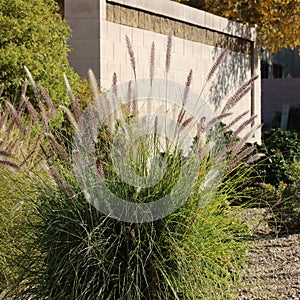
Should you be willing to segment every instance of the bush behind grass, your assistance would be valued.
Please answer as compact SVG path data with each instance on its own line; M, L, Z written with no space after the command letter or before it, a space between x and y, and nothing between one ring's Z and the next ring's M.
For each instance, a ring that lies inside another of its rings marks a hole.
M0 82L4 84L4 91L3 95L11 100L15 97L19 97L23 83L27 77L24 67L25 66L31 71L36 81L41 83L48 91L55 104L67 104L68 98L65 92L65 87L62 74L66 73L73 85L80 82L79 77L72 69L69 65L67 57L70 47L66 44L70 36L70 29L58 13L58 6L56 0L0 0Z
M267 207L272 216L268 223L278 231L292 231L299 230L300 226L299 217L299 180L300 142L298 134L295 132L285 131L278 128L275 128L263 133L263 144L257 148L264 156L256 162L253 172L258 175L252 181L252 186L253 196L256 195L257 199L261 199L256 204L260 201L262 206Z

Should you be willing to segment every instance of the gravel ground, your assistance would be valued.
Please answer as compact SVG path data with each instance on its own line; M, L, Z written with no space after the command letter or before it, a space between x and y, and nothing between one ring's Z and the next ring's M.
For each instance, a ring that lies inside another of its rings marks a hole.
M263 300L300 300L300 233L289 234L277 236L269 229L266 223L262 223L255 233L256 238L249 242L250 246L249 257L251 261L249 269L245 270L244 279L238 289L238 296L235 300L248 300L252 299Z

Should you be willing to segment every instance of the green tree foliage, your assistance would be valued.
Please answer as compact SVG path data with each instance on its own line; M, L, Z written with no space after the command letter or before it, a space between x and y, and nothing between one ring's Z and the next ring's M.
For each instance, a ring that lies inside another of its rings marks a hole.
M62 73L66 73L71 82L79 78L72 70L68 64L67 55L70 49L67 43L70 36L70 29L62 19L58 13L58 6L55 0L0 0L0 83L4 83L5 87L4 95L13 97L20 93L20 89L26 77L25 66L29 69L32 74L34 79L44 86L49 92L55 103L61 103L67 100L65 87Z
M282 48L289 47L293 48L300 45L300 37L299 33L300 29L300 0L266 0L262 1L258 0L180 0L174 0L215 14L250 25L256 24L261 45L266 47L271 51L276 51Z

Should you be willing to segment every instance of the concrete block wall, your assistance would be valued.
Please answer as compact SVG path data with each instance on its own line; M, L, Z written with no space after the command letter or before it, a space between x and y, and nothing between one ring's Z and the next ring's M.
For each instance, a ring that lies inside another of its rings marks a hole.
M66 20L72 31L72 36L69 42L71 46L72 50L69 56L69 62L81 76L86 77L88 68L92 68L96 76L100 79L100 13L100 8L103 2L98 0L65 0L64 7L64 15Z
M255 29L213 15L169 0L157 0L153 1L141 0L65 0L65 13L66 19L73 31L70 43L73 50L69 58L71 63L79 74L86 77L89 67L93 70L103 89L109 89L112 84L112 78L114 71L117 75L118 82L126 82L134 78L126 45L125 34L129 37L132 44L136 60L136 78L148 78L151 46L154 41L156 51L155 60L155 78L165 78L165 67L166 49L168 34L172 34L172 46L170 72L167 78L184 85L190 69L194 70L191 88L198 93L202 90L207 74L215 61L224 48L228 48L228 54L212 81L207 84L202 95L207 102L215 103L220 109L224 103L240 86L243 82L255 75L259 75L259 59L257 53L255 41ZM249 111L248 116L257 113L258 117L252 127L260 123L261 110L260 103L260 78L255 83L253 92L248 94L235 108L235 114L232 118L245 111ZM259 130L252 139L260 141ZM227 123L231 120L227 118Z

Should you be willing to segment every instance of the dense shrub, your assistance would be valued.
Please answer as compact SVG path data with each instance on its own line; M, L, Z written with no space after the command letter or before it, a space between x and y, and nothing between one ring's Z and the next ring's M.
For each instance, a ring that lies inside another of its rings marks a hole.
M300 140L297 134L293 132L288 131L284 131L278 128L276 129L272 129L269 131L263 132L262 140L263 144L258 147L258 151L266 156L261 158L259 165L257 166L257 170L258 174L263 178L263 182L278 186L281 181L286 183L290 183L290 179L288 175L288 169L290 164L294 162L294 160L300 160Z
M70 67L67 59L67 55L70 49L67 43L70 36L70 30L58 13L58 8L56 0L0 0L0 83L4 83L5 87L4 93L10 100L20 92L21 87L26 77L25 66L31 71L33 76L36 81L41 83L47 90L55 103L66 104L67 99L63 77L63 73L66 73L71 82L75 82L79 80L78 76L74 73Z
M275 225L278 230L294 230L299 228L299 172L300 150L300 140L297 132L284 131L278 128L275 128L263 133L263 144L257 147L258 151L265 155L254 165L253 173L256 177L252 180L251 189L253 193L257 198L257 205L262 201L263 205L269 208L274 218L270 224Z

